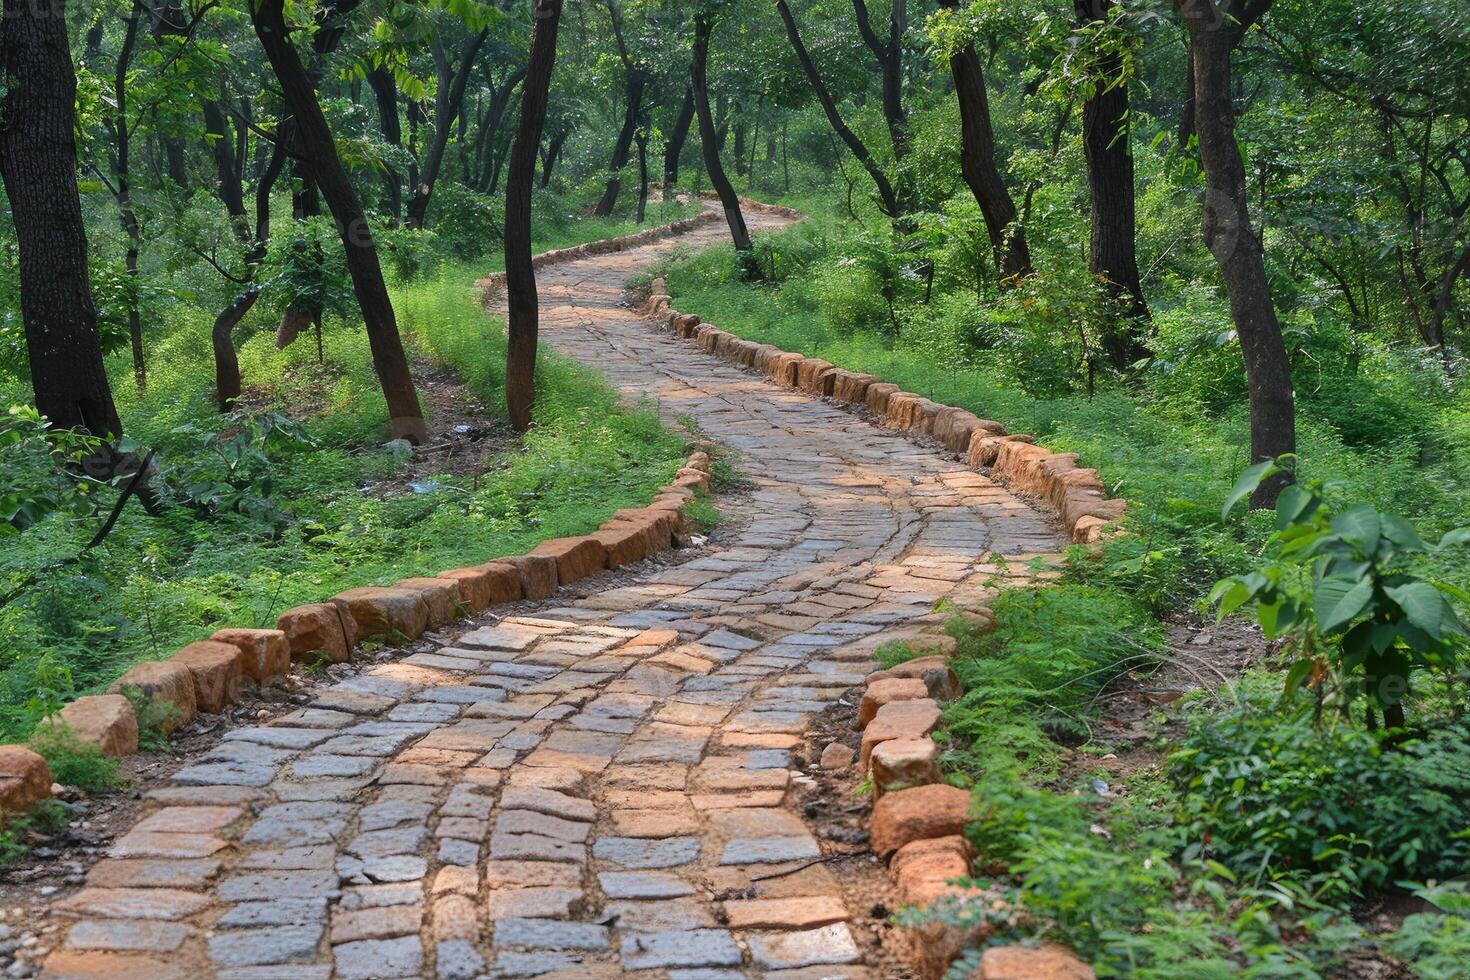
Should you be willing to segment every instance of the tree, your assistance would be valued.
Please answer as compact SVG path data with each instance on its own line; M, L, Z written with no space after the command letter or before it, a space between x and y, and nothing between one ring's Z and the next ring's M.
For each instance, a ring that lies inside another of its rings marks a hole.
M77 80L69 55L64 0L4 0L0 34L0 54L5 72L4 125L0 127L0 164L18 244L21 305L31 377L37 409L57 428L82 430L103 438L121 436L122 430L103 362L87 259L87 243L76 179L75 110Z
M1123 51L1129 40L1116 25L1118 0L1075 0L1077 17L1087 45L1093 49L1093 59L1086 72L1084 86L1088 94L1083 109L1083 141L1091 203L1090 242L1090 269L1113 297L1128 306L1121 322L1105 333L1102 342L1114 367L1121 371L1151 354L1141 337L1142 328L1149 315L1137 262L1134 170L1129 138L1130 127L1128 73Z
M725 172L720 157L720 149L723 141L718 137L709 102L707 69L711 36L713 29L713 15L702 2L694 17L694 42L690 73L699 125L703 155L707 172L721 202L734 245L747 278L754 278L757 274L750 236L746 226L738 197Z
M1295 454L1294 404L1290 365L1266 274L1263 244L1252 228L1244 166L1235 136L1232 55L1248 29L1266 13L1273 0L1176 0L1178 11L1190 35L1194 78L1194 124L1206 181L1203 226L1204 242L1218 264L1225 284L1245 364L1250 408L1250 455L1253 463ZM1283 487L1290 483L1290 469L1282 470L1256 488L1250 503L1255 508L1273 508Z
M438 178L453 127L453 121L460 113L468 80L479 52L489 34L488 26L470 37L462 47L456 65L450 61L440 36L437 32L431 44L436 70L437 85L435 102L434 131L408 205L407 223L410 228L422 228L434 185Z
M392 436L418 443L425 439L426 426L378 258L373 236L355 189L343 167L334 140L310 78L290 39L283 12L284 0L255 0L252 21L292 116L305 162L334 216L366 327L375 367L388 405ZM357 0L341 0L337 6L323 9L325 23L332 28L331 20L346 14L357 5Z
M508 317L507 334L506 400L512 427L520 433L529 428L535 397L535 368L539 315L538 296L531 251L531 209L532 183L547 107L550 83L556 60L556 43L563 0L535 0L531 45L516 136L511 149L507 176L504 247Z
M957 98L961 123L961 172L982 213L1001 281L1013 280L1031 274L1031 261L1024 230L1018 222L1018 212L995 162L995 140L983 70L972 40L965 36L950 52L948 58ZM943 7L952 10L957 7L958 0L941 0Z
M664 151L663 166L664 197L667 201L672 199L678 179L680 158L695 112L694 100L692 88L686 85L677 115L667 137Z
M620 61L624 69L625 83L625 102L623 123L615 143L609 169L610 174L604 193L595 206L592 214L599 216L610 215L615 207L621 185L621 171L628 164L632 145L642 124L644 93L648 75L643 64L633 58L626 43L620 13L614 0L605 0Z

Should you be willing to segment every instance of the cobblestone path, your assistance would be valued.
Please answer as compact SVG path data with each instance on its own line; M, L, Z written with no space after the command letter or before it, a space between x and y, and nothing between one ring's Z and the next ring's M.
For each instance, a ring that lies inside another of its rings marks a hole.
M46 977L299 979L336 977L636 976L681 978L873 976L851 931L841 889L821 861L823 847L795 810L790 754L811 718L863 680L875 644L943 599L979 598L995 559L1055 550L1059 540L1044 518L978 473L835 408L700 353L619 305L624 279L675 243L671 242L541 270L544 341L604 372L628 396L656 396L667 419L693 418L706 436L730 448L756 488L738 498L739 538L716 552L500 621L485 616L447 646L374 667L323 690L311 705L261 726L237 729L151 794L145 815L55 912L68 917L67 942L48 958ZM724 228L711 224L681 239L695 245L721 240Z

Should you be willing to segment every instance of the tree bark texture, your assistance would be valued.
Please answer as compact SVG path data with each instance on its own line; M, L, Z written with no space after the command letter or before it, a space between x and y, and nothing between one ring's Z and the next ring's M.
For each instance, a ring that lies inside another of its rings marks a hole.
M626 102L623 123L614 146L609 169L610 175L603 194L593 209L593 216L607 216L613 212L620 193L622 169L628 164L633 143L641 122L643 96L647 73L632 58L627 48L617 7L612 0L606 1L620 58L624 67L626 87Z
M677 184L681 154L694 116L695 109L692 88L686 87L680 108L666 142L663 161L664 200L672 200Z
M750 236L741 209L738 197L724 170L720 157L721 139L717 136L708 96L707 63L713 23L709 14L702 10L695 15L695 37L691 67L691 84L696 103L704 161L712 184L720 199L733 242L747 277L752 279L756 273Z
M514 431L523 432L530 426L535 396L535 371L539 318L538 295L531 250L531 197L536 161L547 110L550 83L556 59L556 42L563 0L535 0L531 46L516 134L509 157L506 196L504 249L508 316L507 340L506 397L509 417Z
M438 40L434 41L434 55L438 77L435 104L434 132L409 203L406 223L411 228L423 228L434 185L439 175L455 117L459 114L468 80L473 68L475 60L489 33L488 28L469 40L461 52L457 69L450 62Z

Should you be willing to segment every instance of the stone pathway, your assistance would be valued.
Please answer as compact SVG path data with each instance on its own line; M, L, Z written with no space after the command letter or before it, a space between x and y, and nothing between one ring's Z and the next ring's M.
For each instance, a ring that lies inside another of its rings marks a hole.
M812 717L862 682L873 649L887 633L928 614L937 599L983 599L995 559L1055 551L1060 540L1044 517L963 464L874 427L850 414L700 353L619 305L624 280L675 244L670 241L542 270L543 341L601 370L628 396L655 396L666 419L693 418L707 437L729 447L756 488L738 500L742 529L729 547L573 602L498 621L486 616L446 647L375 667L321 691L312 705L258 727L237 729L151 794L149 809L77 891L52 906L71 926L64 946L47 959L45 977L308 979L386 977L644 976L677 978L874 976L848 924L850 914L817 840L795 809L790 755ZM694 246L722 240L724 227L712 224L678 240Z

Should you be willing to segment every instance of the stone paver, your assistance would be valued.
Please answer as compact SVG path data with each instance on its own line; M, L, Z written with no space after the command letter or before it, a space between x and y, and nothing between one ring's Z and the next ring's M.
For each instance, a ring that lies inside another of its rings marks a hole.
M145 811L78 891L53 903L66 939L53 955L58 976L94 964L107 975L267 978L598 976L643 970L645 976L761 977L785 969L855 977L864 969L849 910L821 859L825 851L793 806L791 755L814 716L864 682L877 644L929 617L934 602L975 603L988 598L994 578L1060 546L1046 518L963 463L697 350L620 305L624 282L676 243L669 241L540 270L543 342L600 369L627 398L653 397L667 422L692 418L754 484L732 509L743 522L732 543L672 566L629 566L614 588L585 578L569 593L450 627L408 655L317 690L309 703L271 723L236 730L150 795ZM695 246L723 240L723 225L706 225L678 240ZM751 213L758 228L781 220Z

